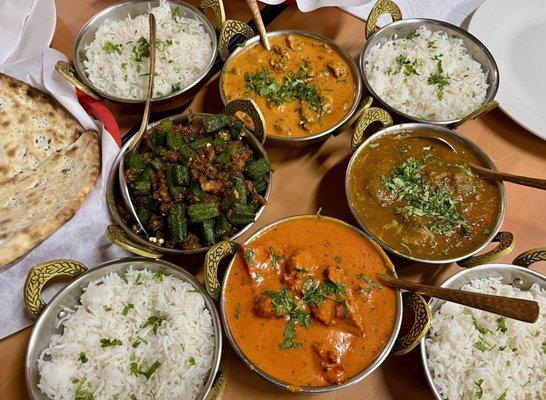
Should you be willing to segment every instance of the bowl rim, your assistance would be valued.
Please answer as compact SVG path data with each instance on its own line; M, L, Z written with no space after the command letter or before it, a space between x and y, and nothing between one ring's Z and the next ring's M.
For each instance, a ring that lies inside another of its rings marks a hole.
M228 322L226 306L226 298L225 293L229 276L236 258L234 254L230 259L222 283L221 292L219 301L221 318L225 333L228 338L231 345L239 357L250 369L255 372L263 378L276 386L293 392L314 393L324 393L331 392L346 388L360 382L377 369L384 361L390 353L395 344L401 328L403 311L401 291L396 289L396 310L393 328L389 337L383 348L373 361L369 364L360 372L345 382L338 385L316 386L305 386L303 387L283 381L274 377L262 370L250 360L241 349L233 336ZM394 266L388 256L380 246L364 232L358 228L342 220L335 218L322 215L312 214L301 214L280 218L264 226L243 242L243 245L249 244L278 225L294 220L309 219L321 219L333 222L350 229L361 236L361 238L371 244L384 261L394 269Z
M120 103L139 104L144 104L145 100L116 97L98 88L89 80L81 63L79 53L83 50L81 43L84 35L101 19L108 16L111 12L134 4L147 3L149 8L157 6L160 2L157 0L125 0L103 9L88 20L80 30L74 42L74 46L72 54L73 63L78 76L92 91L109 100ZM175 5L179 7L183 7L190 11L205 27L206 32L209 34L212 44L211 58L207 65L191 84L177 91L161 97L156 98L152 98L152 103L157 103L165 101L188 92L201 82L211 70L215 62L218 48L218 42L215 29L213 25L199 9L192 5L181 0L165 0L171 5Z
M351 69L355 80L354 102L351 108L347 113L340 121L330 128L321 132L306 136L286 137L272 134L267 131L267 140L274 143L296 146L299 145L314 143L326 139L351 118L358 109L363 93L362 77L358 66L354 59L340 44L325 36L308 31L293 29L285 29L267 32L268 38L272 38L291 34L309 37L327 44L331 46L347 63ZM244 46L236 48L225 61L220 73L219 82L219 88L220 96L224 105L228 103L224 90L223 84L228 66L234 58L243 52L260 43L260 36L258 35L246 41Z
M369 236L382 247L389 252L408 260L429 264L446 264L459 261L475 254L484 249L495 237L500 230L506 214L506 192L502 181L497 181L497 187L500 197L500 207L496 223L489 236L479 247L464 255L447 259L428 259L411 256L395 249L372 232L358 214L351 195L350 182L351 173L356 159L366 150L367 144L379 137L389 135L395 136L402 133L422 130L440 132L454 139L463 144L478 155L482 161L491 169L497 170L496 166L486 153L475 143L465 136L456 131L443 126L424 123L409 122L390 126L375 133L362 142L352 154L346 169L345 176L345 193L346 199L352 214L358 224L364 231Z
M214 354L209 373L198 398L203 400L211 389L220 366L222 351L223 338L221 320L214 302L204 287L189 271L170 262L163 260L140 257L126 257L107 261L91 268L74 278L54 295L34 322L25 350L24 368L25 372L25 381L27 392L30 398L34 398L33 392L35 388L31 387L30 380L31 373L35 359L31 357L31 353L35 346L44 324L55 304L62 301L67 294L78 287L84 281L89 279L89 275L101 275L89 281L94 281L112 272L126 271L134 263L145 263L144 269L152 265L160 270L166 270L167 275L171 275L175 278L189 283L195 287L202 295L207 309L211 316L214 334L215 345ZM115 267L116 270L101 274L99 273L104 270ZM181 274L184 279L174 275ZM82 292L78 297L79 302L81 298ZM77 290L82 291L83 286Z
M544 287L546 284L546 276L537 271L527 268L511 264L496 263L492 263L461 270L447 278L439 287L446 288L455 288L459 289L461 286L456 282L463 276L476 272L493 273L499 270L518 272L522 274L531 276L542 281ZM428 359L426 351L426 346L425 341L428 336L428 332L419 345L419 349L421 361L427 381L428 385L436 400L443 400L434 383L434 380L431 372L428 366ZM446 301L431 298L428 303L433 319L438 307Z
M130 238L133 242L165 254L183 254L185 255L203 253L209 250L213 245L190 250L177 249L161 246L146 240L135 233L129 227L116 209L115 194L115 188L118 184L117 175L120 160L124 155L136 136L132 136L121 148L115 158L108 174L106 191L105 196L110 215L114 220ZM258 220L265 208L269 199L271 193L273 181L273 172L271 169L268 174L268 185L263 197L267 202L257 210L254 221L244 226L228 239L235 240L253 226ZM248 145L255 151L265 158L271 166L271 163L264 147L256 138L251 131L244 127L244 138L248 141ZM147 128L149 130L153 129L163 121L169 119L176 123L186 120L190 115L194 117L198 115L214 115L209 113L193 113L188 111L181 113L166 117L149 124Z
M426 18L412 18L410 19L402 19L388 24L378 29L371 35L366 40L359 56L359 66L362 79L367 91L385 108L389 111L409 121L439 125L447 125L456 124L462 121L467 115L464 115L458 118L449 120L429 120L413 116L402 112L393 107L385 101L375 92L367 78L366 73L366 61L364 57L370 46L372 39L399 26L414 24L418 24L425 25L427 28L431 26L438 26L451 29L475 43L485 56L491 63L492 69L488 75L488 79L494 84L489 96L487 96L481 106L493 100L497 94L500 82L500 76L497 64L492 54L484 44L477 38L469 32L457 26L444 21Z

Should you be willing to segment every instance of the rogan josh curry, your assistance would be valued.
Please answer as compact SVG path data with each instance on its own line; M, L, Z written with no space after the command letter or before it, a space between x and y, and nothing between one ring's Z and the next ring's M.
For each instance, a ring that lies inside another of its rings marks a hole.
M351 67L342 55L328 44L313 37L296 34L274 36L270 38L272 49L268 52L259 42L233 57L225 67L221 85L226 101L243 97L252 98L257 102L265 117L268 136L297 137L316 135L337 125L351 111L356 99L356 78Z
M383 350L394 328L396 311L396 290L380 285L375 274L393 274L392 265L378 246L352 228L334 219L318 216L303 216L283 221L270 228L250 243L241 247L232 264L224 291L224 308L228 331L239 348L256 368L277 379L291 385L302 387L315 387L341 384L365 369Z
M389 246L403 254L426 260L446 260L463 256L482 246L491 235L500 216L501 196L496 184L473 174L467 163L483 164L480 159L467 145L438 132L415 131L406 133L382 135L367 144L365 148L356 155L348 172L348 195L351 206L367 229ZM445 139L455 147L456 153L446 145L422 135L434 135Z

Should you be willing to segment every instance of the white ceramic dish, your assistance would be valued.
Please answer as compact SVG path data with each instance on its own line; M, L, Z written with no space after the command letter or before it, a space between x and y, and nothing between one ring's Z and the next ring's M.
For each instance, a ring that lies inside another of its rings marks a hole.
M501 109L509 115L516 122L541 138L546 140L546 104L544 97L546 90L546 75L544 75L544 66L546 62L546 53L544 43L546 35L546 2L542 0L522 0L515 2L511 0L487 0L475 13L471 19L469 26L469 31L483 42L492 53L498 65L501 78L497 96Z

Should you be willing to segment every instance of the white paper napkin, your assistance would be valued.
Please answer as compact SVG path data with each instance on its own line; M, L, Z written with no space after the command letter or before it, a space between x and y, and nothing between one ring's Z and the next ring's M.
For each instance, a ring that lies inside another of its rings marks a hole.
M362 5L374 0L296 0L297 5L300 11L307 12L323 7L332 6L345 7ZM272 5L277 5L282 3L286 0L259 0L264 3Z
M17 47L21 38L25 21L31 13L33 9L35 1L33 0L0 0L0 64L4 63Z
M43 261L60 258L68 258L80 261L90 268L111 259L128 256L127 252L111 244L104 234L110 219L105 199L107 175L111 165L119 149L117 143L99 122L93 120L78 103L74 88L54 70L57 60L67 60L63 54L55 50L48 48L39 56L0 66L0 72L26 82L33 86L50 94L55 98L87 129L93 129L101 132L102 167L99 177L82 205L73 218L18 262L0 269L0 339L28 326L34 321L26 315L23 299L23 286L30 267ZM44 299L48 299L65 285L60 283L48 287L44 294Z

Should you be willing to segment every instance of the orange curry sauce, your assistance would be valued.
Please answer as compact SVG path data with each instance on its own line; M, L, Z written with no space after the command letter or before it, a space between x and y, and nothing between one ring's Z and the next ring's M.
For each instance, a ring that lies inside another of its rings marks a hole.
M224 305L229 330L240 349L255 366L278 380L297 386L322 386L343 383L366 368L383 349L394 327L396 308L396 290L378 284L376 274L392 273L392 264L375 244L349 227L335 220L324 217L306 216L285 221L276 225L249 244L242 247L235 257L225 289Z

